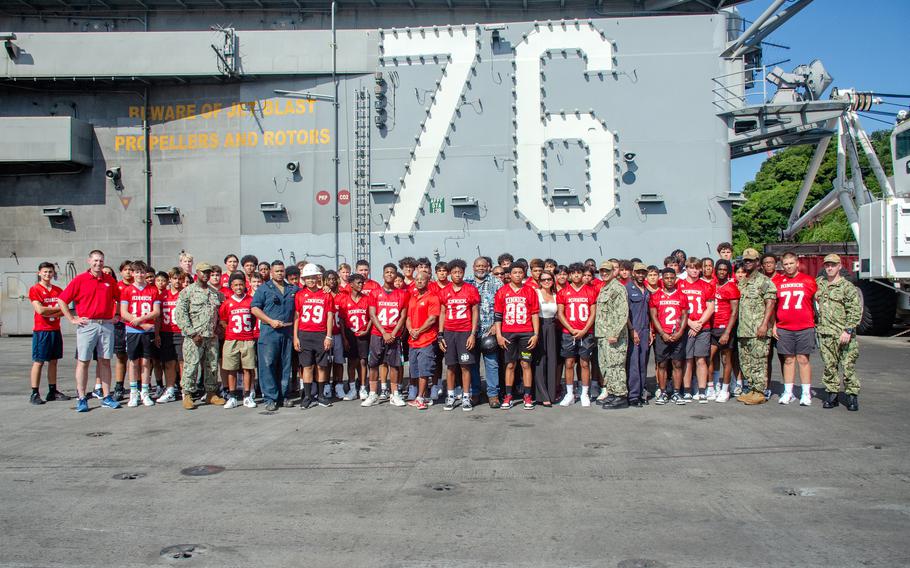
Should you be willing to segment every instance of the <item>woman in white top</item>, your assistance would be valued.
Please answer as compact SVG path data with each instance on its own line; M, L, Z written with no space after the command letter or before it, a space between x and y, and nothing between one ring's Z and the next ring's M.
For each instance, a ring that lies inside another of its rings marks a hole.
M552 272L544 271L540 277L537 292L539 301L540 339L534 353L534 373L535 395L537 402L545 407L552 407L553 402L556 398L558 345L557 338L559 334L556 317L557 308L555 284L555 278Z

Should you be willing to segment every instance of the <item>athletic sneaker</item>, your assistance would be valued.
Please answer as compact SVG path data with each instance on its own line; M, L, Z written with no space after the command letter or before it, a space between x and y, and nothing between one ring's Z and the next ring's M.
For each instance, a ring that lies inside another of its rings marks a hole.
M716 400L716 394L717 394L713 385L712 385L707 388L705 396L706 401L712 401Z
M733 395L738 397L739 396L743 394L743 391L741 383L737 382L733 390Z
M526 409L533 409L535 405L533 400L531 396L527 394L523 396L523 408ZM589 400L588 406L590 406L590 402Z
M512 406L513 400L513 396L510 394L508 394L503 397L502 402L500 408L505 409L510 409Z
M667 404L668 400L666 393L662 392L658 389L658 391L655 397L655 404L659 405L663 405Z
M55 401L67 401L73 398L55 389L48 390L45 400L48 402Z
M336 384L335 387L335 398L340 399L338 400L343 400L346 395L344 388L342 384Z
M473 406L471 402L470 397L463 397L461 407L462 405L462 410L466 412L471 411L473 410Z
M141 392L141 399L143 406L150 407L155 405L155 402L150 395L148 391Z
M409 385L408 390L408 394L407 399L408 401L412 401L416 399L417 397L417 387L413 385Z
M605 388L601 389L600 389L599 395L596 398L596 402L603 402L609 395L608 390Z
M399 392L396 391L391 394L389 403L393 406L400 407L407 406L405 401Z
M41 405L45 404L45 402L41 397L39 393L35 392L33 392L30 396L30 403L33 405Z
M787 405L795 400L795 396L791 393L784 392L779 398L779 404Z
M361 386L359 390L359 399L363 401L367 399L369 395L369 393L366 387L367 386Z
M706 404L710 401L709 400L705 394L700 393L695 396L697 396L697 400L699 404Z
M321 407L330 407L334 405L331 401L331 394L327 396L323 394L322 396L317 395L316 400L316 404ZM332 389L329 389L330 394Z
M371 407L379 404L379 397L374 391L373 393L369 393L367 397L363 401L361 404L362 407Z
M427 409L427 405L422 398L417 397L412 401L408 401L407 404L409 406L415 408L419 410L423 410Z
M450 411L454 409L456 401L454 394L449 394L446 398L445 403L443 409L447 411Z
M808 392L801 394L799 405L800 403L800 406L811 406L811 394Z
M110 395L101 399L101 406L106 408L117 409L121 408L121 404ZM87 399L86 402L87 405Z
M176 393L174 388L169 388L164 391L164 392L156 401L158 404L172 402L176 401Z
M155 388L154 394L150 396L155 399L159 398L163 395L164 391L165 390L163 386L159 385L158 384Z
M590 396L586 395L587 394L582 394L580 398L581 406L584 407L590 407L591 405L591 401Z
M89 406L86 398L79 398L76 405L75 410L78 412L89 412Z
M341 399L344 401L351 401L356 399L358 395L356 387L351 387L348 391Z
M670 399L671 402L677 405L685 405L687 401L684 397L680 396L678 392L674 392Z
M463 391L461 387L456 387L455 392L455 396L457 400L461 400L463 397Z
M95 389L91 393L94 398L99 399L99 400L104 398L103 392L101 387L99 387Z
M432 385L431 388L429 397L430 401L434 401L438 400L440 394L440 390L439 386L435 385Z
M379 400L382 401L386 401L389 399L390 395L389 391L386 389L381 389L379 396Z
M663 392L660 388L655 389L654 398L656 398L660 397Z
M257 404L252 396L248 396L243 399L243 406L249 408L256 408Z
M567 407L573 405L575 402L574 393L566 393L562 400L559 403L560 406Z
M772 392L770 388L766 389L765 389L764 393L763 393L766 400L768 400L771 398Z
M693 397L691 393L687 392L683 395L684 404L685 403L691 402L693 401Z
M131 408L138 407L140 400L140 396L139 391L135 390L131 390L127 406Z
M718 392L716 397L715 402L720 403L726 402L730 398L730 394L729 391L720 390L722 391Z
M113 391L113 396L115 400L119 401L123 400L124 396L124 388L122 383L116 383L115 381L115 385Z
M227 400L224 406L225 409L232 409L237 407L241 405L240 404L239 401L235 398L236 397L230 396Z
M300 397L299 408L304 410L310 408L314 403L313 398L309 394L305 394L307 395Z

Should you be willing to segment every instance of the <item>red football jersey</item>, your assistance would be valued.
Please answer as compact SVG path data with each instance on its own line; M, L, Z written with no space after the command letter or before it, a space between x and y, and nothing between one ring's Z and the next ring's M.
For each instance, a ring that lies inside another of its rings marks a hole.
M219 317L225 324L225 340L246 341L250 341L255 339L255 321L259 321L251 314L252 297L246 293L242 298L238 298L232 295L224 300L219 309Z
M356 303L350 294L344 294L335 298L338 303L337 308L341 316L342 321L346 328L347 328L355 333L359 333L366 329L368 324L368 308L370 304L370 297L365 295L361 295Z
M665 333L672 334L680 327L680 319L684 311L688 309L688 297L677 288L669 293L663 289L651 294L649 306L657 310L658 321L662 329Z
M688 298L688 317L690 321L697 321L701 319L707 309L708 301L713 302L715 295L715 289L714 285L700 278L694 282L690 282L686 279L679 281L678 288ZM704 324L703 329L711 329L711 322L710 320Z
M444 329L448 331L463 332L470 332L472 327L472 307L480 304L479 292L476 287L468 283L462 283L461 288L456 292L453 284L448 285L438 293L445 313Z
M373 291L382 289L382 285L372 279L368 279L363 282L362 293L365 295L371 295Z
M494 299L494 313L501 315L501 333L533 333L532 314L539 314L539 300L536 290L528 286L522 286L516 291L510 282L498 290Z
M813 304L815 294L817 290L817 283L813 278L803 273L798 273L792 278L782 274L777 277L774 283L777 288L776 324L778 328L790 331L797 331L815 327Z
M181 331L174 321L174 310L177 304L179 297L179 292L169 289L167 289L161 299L162 322L161 331L173 333L179 333Z
M124 289L121 295L121 305L126 304L130 313L135 317L142 317L152 312L156 304L161 304L161 297L157 289L154 285L147 285L138 289L135 284L129 286ZM130 323L125 324L130 328L146 331L137 325ZM147 321L146 324L154 322Z
M391 333L399 321L403 311L407 309L408 303L411 296L406 289L397 289L387 292L383 287L370 294L370 303L375 308L376 316L385 331ZM371 331L371 335L382 336L381 331L374 326Z
M597 278L593 278L588 284L588 286L591 286L595 293L595 299L605 285L605 281ZM571 284L567 284L566 288L567 287Z
M532 288L536 290L540 288L540 286L539 282L538 282L532 278L528 278L525 282L524 285Z
M331 294L324 292L321 288L314 291L304 288L295 293L295 309L299 318L298 330L305 332L320 332L326 334L328 317L334 317L334 301Z
M580 289L576 290L573 284L569 283L566 287L559 291L556 295L556 299L557 305L563 305L565 317L571 327L577 330L583 329L587 324L594 310L594 306L598 294L592 285L588 284L583 284ZM563 328L563 333L567 334L571 333L567 329ZM593 333L593 327L587 333Z
M58 307L57 299L59 295L64 290L52 284L50 289L45 288L41 283L37 283L29 289L29 301L37 301L44 307ZM35 312L34 317L33 331L56 331L60 330L60 316L45 317Z
M441 302L439 296L429 291L421 295L416 293L410 296L408 307L408 315L412 327L416 329L422 327L431 316L440 316L441 306ZM408 336L408 343L410 347L417 348L425 347L434 343L438 336L438 324L433 324L415 339Z
M738 287L734 281L728 279L724 284L715 288L715 312L713 318L713 327L721 329L726 328L732 313L731 300L739 300L741 294Z
M432 280L428 282L427 287L430 292L435 294L442 299L442 292L450 286L451 282L445 281L447 282L441 283L438 281L432 281Z

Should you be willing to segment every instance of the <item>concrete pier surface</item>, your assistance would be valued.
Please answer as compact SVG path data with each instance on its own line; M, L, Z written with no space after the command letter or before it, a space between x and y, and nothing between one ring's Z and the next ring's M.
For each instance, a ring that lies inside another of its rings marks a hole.
M106 410L93 401L90 413L76 414L73 402L52 402L36 408L28 403L29 338L0 338L0 566L312 566L316 567L409 566L595 566L599 567L910 566L910 346L905 339L863 338L858 369L863 382L859 412L821 408L821 362L813 355L815 398L811 407L778 405L776 395L765 405L748 408L735 401L612 411L583 407L492 410L483 404L470 412L444 412L440 404L424 411L387 405L362 409L358 402L337 402L332 408L230 409L202 406L189 413L176 402L149 408ZM67 338L66 358L61 361L60 386L73 395L72 338ZM780 392L780 373L775 362L774 388Z

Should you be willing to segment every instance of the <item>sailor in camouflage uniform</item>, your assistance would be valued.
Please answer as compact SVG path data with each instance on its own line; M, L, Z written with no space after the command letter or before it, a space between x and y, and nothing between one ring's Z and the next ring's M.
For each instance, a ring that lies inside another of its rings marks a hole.
M742 372L751 385L751 390L736 399L748 405L761 404L767 401L764 395L768 379L767 370L767 358L770 346L770 338L769 331L771 319L775 310L777 294L776 287L769 278L756 269L760 255L755 249L749 248L742 253L743 267L747 275L743 280L737 283L741 293L737 329L740 364Z
M628 320L629 312L627 290L617 279L616 268L612 263L603 263L601 267L601 274L605 275L605 282L596 300L594 331L598 347L598 361L603 378L604 388L610 393L601 403L604 410L610 409L629 408L625 366L628 349ZM607 274L603 273L606 268L611 271Z
M211 288L208 284L212 269L208 263L199 263L196 267L197 281L181 291L174 312L174 320L187 340L183 343L184 359L184 369L181 386L183 390L183 407L188 410L196 408L191 395L201 365L206 393L205 403L221 406L226 401L217 395L218 359L218 340L216 335L218 322L218 310L222 300L221 294Z
M845 396L848 410L857 411L860 382L856 375L855 366L858 356L858 345L855 329L861 320L862 308L858 291L855 285L841 276L841 258L836 254L829 254L824 259L825 276L817 278L818 289L816 293L816 299L818 306L818 317L817 330L821 355L825 368L822 379L827 393L822 408L832 408L838 405L838 395L840 388L839 366L843 367Z

